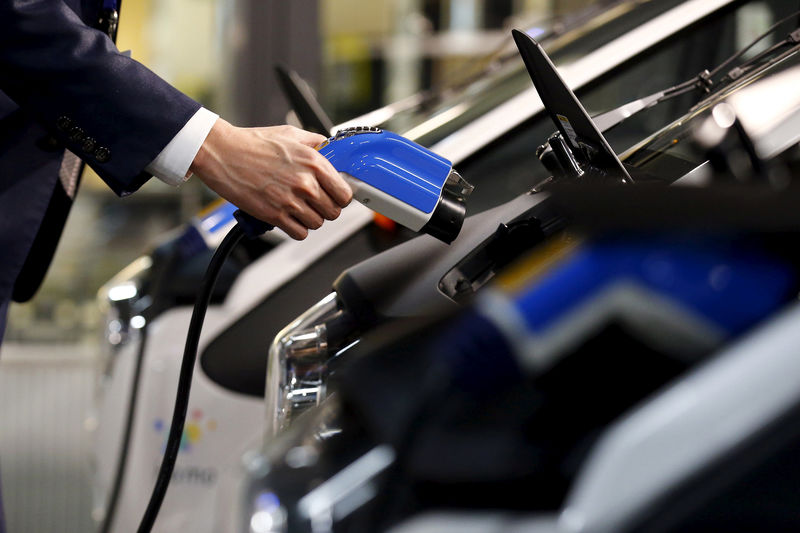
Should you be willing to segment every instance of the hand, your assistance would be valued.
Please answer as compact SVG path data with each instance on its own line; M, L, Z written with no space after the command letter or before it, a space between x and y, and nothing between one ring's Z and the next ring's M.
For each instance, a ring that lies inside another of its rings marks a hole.
M313 148L324 141L325 137L290 126L251 128L235 127L220 118L216 122L189 169L215 192L249 214L282 229L294 239L303 240L308 234L308 230L320 228L325 219L334 220L353 197L351 189L326 158Z

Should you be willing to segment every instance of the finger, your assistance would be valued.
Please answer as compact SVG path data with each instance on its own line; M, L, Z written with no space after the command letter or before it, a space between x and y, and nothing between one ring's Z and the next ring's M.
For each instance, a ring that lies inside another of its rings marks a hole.
M317 153L317 158L315 158L317 163L315 174L317 180L323 189L334 201L338 206L343 207L348 205L352 199L352 191L350 187L344 179L339 174L330 162L321 154Z
M308 205L326 219L331 220L337 219L341 212L341 209L324 189L320 188L318 195L307 200Z
M302 240L306 238L308 234L308 229L304 226L293 217L289 215L285 215L275 224L294 240Z
M295 129L295 137L300 143L310 147L314 148L319 145L327 139L325 136L315 133L300 129Z
M311 229L317 229L322 226L324 219L322 215L308 205L300 205L292 209L287 213L292 216L292 217L306 228Z

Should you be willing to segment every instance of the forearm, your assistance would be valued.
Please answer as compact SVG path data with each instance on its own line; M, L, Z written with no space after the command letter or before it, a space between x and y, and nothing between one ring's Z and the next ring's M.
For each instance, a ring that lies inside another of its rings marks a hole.
M141 180L140 174L197 110L199 105L163 81L141 64L119 53L106 35L85 25L75 13L59 0L6 0L0 3L0 88L44 126L69 149L86 160L115 191L122 194L133 191Z

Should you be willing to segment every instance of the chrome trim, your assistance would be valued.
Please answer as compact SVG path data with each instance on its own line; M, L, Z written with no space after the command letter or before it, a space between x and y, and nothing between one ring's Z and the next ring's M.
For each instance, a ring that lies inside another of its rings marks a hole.
M266 436L270 437L287 427L296 416L309 408L319 404L326 396L325 378L327 373L327 362L330 357L328 348L327 329L324 322L341 312L334 292L328 295L283 329L276 337L269 349L265 397L266 401Z
M300 499L297 506L299 511L310 521L312 531L330 531L324 526L332 524L335 519L341 519L360 507L377 495L374 480L394 463L396 456L394 449L390 445L383 444L375 447L320 484Z

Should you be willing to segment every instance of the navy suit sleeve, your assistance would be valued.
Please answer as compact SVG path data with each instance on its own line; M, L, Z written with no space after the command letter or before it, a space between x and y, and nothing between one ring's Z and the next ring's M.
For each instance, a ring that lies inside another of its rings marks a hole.
M139 63L119 53L113 43L105 34L84 24L78 15L61 0L0 0L0 89L37 120L70 150L86 161L117 194L124 195L135 191L150 177L142 171L178 132L200 106Z

